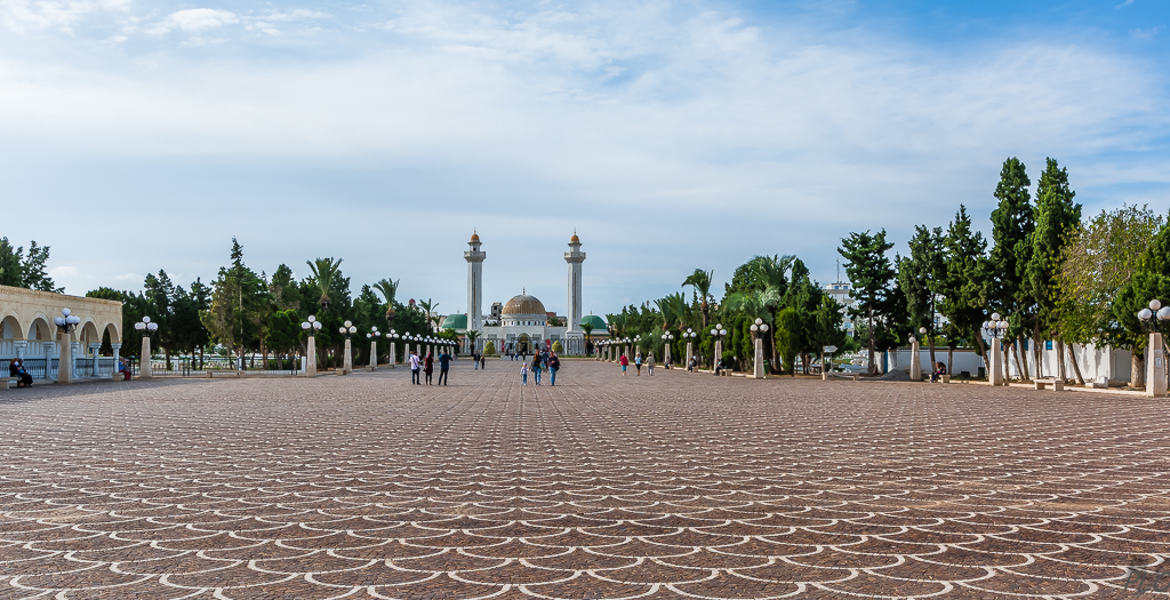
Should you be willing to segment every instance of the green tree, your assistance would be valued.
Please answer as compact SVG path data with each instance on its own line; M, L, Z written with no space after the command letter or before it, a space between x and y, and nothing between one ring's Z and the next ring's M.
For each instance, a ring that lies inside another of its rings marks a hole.
M1103 211L1073 232L1063 249L1060 267L1056 275L1056 301L1053 314L1062 337L1069 342L1109 345L1131 351L1131 380L1136 383L1144 378L1143 350L1146 342L1136 320L1129 321L1129 316L1148 300L1138 300L1138 288L1122 295L1122 290L1130 284L1144 252L1164 224L1164 220L1146 206L1125 206L1112 211ZM1135 297L1120 310L1127 316L1122 321L1114 317L1113 310L1118 298ZM1128 322L1134 329L1126 330L1122 322ZM1157 292L1156 281L1151 291ZM1152 287L1142 283L1141 288Z
M47 266L50 250L49 246L39 246L35 240L31 241L26 255L24 247L13 247L6 237L0 237L0 285L4 285L57 293L63 293L64 289L57 286L48 273Z
M953 354L955 347L962 338L978 345L979 353L987 359L981 331L981 324L987 318L985 309L990 287L988 274L989 262L986 254L987 242L981 233L973 230L972 223L965 206L961 205L950 223L945 238L944 275L939 290L941 300L937 309L948 321L948 368L954 365Z
M1037 341L1047 334L1056 340L1058 364L1063 365L1064 336L1058 327L1059 321L1054 314L1057 301L1057 289L1056 280L1064 247L1073 233L1080 227L1081 205L1073 201L1075 194L1069 184L1067 170L1059 167L1056 160L1048 157L1046 168L1042 174L1037 188L1035 226L1031 238L1031 253L1026 269L1025 289L1035 307L1034 328ZM1084 383L1071 345L1068 350L1078 382ZM1037 374L1040 375L1040 362L1037 362ZM1056 374L1060 376L1063 369L1059 368Z
M285 357L295 351L299 344L301 329L300 324L301 320L295 310L288 309L274 311L268 315L265 330L265 346L280 358Z
M244 264L242 246L233 237L230 266L220 268L217 278L212 286L210 306L201 319L213 340L235 351L241 360L246 350L255 348L259 345L262 325L266 320L269 304L266 285L258 275Z
M713 299L710 294L714 270L706 271L696 268L694 272L683 281L682 286L691 286L699 305L702 318L702 328L706 329L709 319L710 303Z
M389 326L395 313L395 300L400 280L392 280L387 278L383 278L374 284L374 289L381 293L385 301L385 305L384 318Z
M855 319L864 319L870 375L877 373L876 354L878 343L877 328L887 324L895 314L898 300L895 296L896 290L892 284L895 276L895 271L886 253L894 246L886 240L885 229L874 235L868 230L862 233L854 232L842 240L842 246L837 250L845 261L846 273L850 280L856 305L853 314Z
M935 333L935 321L934 316L937 311L937 299L944 286L946 276L945 249L944 237L941 228L931 229L920 225L915 227L915 233L909 241L910 256L898 260L898 284L905 298L910 321L910 328L916 336L921 329L926 329L926 341L929 347L930 361L932 365L936 363Z
M268 285L269 292L276 310L296 310L300 308L300 300L301 296L297 285L293 278L293 270L285 264L280 264L274 272Z
M1025 282L1027 269L1032 253L1032 233L1035 228L1035 216L1028 189L1031 184L1024 164L1013 156L1004 162L994 196L999 201L991 216L993 245L990 256L990 267L995 276L991 281L989 302L1013 324L1007 335L1014 340L1011 346L1015 354L1018 369L1025 379L1030 378L1026 357L1021 361L1020 338L1026 329L1036 330L1035 315ZM1040 349L1036 346L1035 357L1039 366Z
M309 280L319 294L317 303L321 308L323 313L327 313L334 301L335 281L339 278L342 259L328 258L317 258L312 261L306 261L311 273Z

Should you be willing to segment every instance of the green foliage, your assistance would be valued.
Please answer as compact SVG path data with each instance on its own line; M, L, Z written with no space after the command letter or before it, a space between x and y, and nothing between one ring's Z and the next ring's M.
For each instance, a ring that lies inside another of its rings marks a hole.
M962 339L983 343L980 332L981 324L986 318L986 308L990 295L989 262L986 253L987 242L981 233L973 230L972 222L964 206L960 206L947 230L945 238L944 276L938 289L941 299L937 310L949 321L948 329L944 332L952 348Z
M702 325L705 330L708 324L710 306L710 302L714 300L710 293L711 284L712 285L714 270L704 271L702 269L696 268L694 272L683 281L682 286L691 286L702 315Z
M890 328L899 323L899 310L904 311L905 304L899 290L892 284L896 272L886 254L894 245L886 240L885 229L876 234L855 232L843 239L839 252L846 262L845 267L853 289L853 296L857 304L852 314L855 319L864 319L864 327L857 327L865 332L869 357L869 368L871 373L876 373L875 355L880 342L894 336Z
M552 351L558 353L563 353L563 346L559 340L552 342ZM492 352L494 354L494 347ZM486 354L486 348L485 351Z
M267 319L269 305L266 285L258 275L244 265L242 248L234 237L231 255L232 265L220 269L212 288L210 307L202 316L202 322L209 332L212 340L237 350L241 355L245 349L258 346L261 334L261 326Z
M309 281L319 294L317 302L326 313L334 300L335 282L340 273L340 265L343 259L327 258L317 258L312 261L306 261L312 274Z
M301 329L300 324L301 320L296 312L292 310L279 310L268 315L265 337L265 345L269 350L283 354L291 353L298 347Z
M1073 201L1075 194L1069 184L1067 170L1058 166L1057 161L1050 158L1038 184L1036 208L1036 222L1031 241L1031 254L1026 270L1025 288L1037 310L1038 326L1045 329L1058 329L1059 319L1054 315L1058 299L1057 275L1064 249L1070 238L1080 227L1081 205ZM1064 339L1059 330L1056 335Z
M7 237L0 237L0 285L5 285L49 292L63 293L64 289L56 285L52 278L48 276L47 262L49 258L50 248L46 246L39 246L35 240L31 241L27 253L23 247L13 247Z
M775 339L784 370L791 374L795 375L795 358L800 352L803 323L795 308L788 307L780 311L777 316Z
M497 350L495 346L494 342L489 340L489 341L485 343L483 353L486 355L492 356L496 354ZM557 349L557 345L559 342L554 343L554 351L561 351Z
M1026 289L1023 284L1032 252L1032 233L1035 228L1034 213L1028 189L1030 184L1024 164L1013 157L1006 160L1001 170L1001 177L994 194L999 203L991 214L993 247L990 256L990 268L998 276L991 280L990 303L1006 315L1010 315L1027 307Z

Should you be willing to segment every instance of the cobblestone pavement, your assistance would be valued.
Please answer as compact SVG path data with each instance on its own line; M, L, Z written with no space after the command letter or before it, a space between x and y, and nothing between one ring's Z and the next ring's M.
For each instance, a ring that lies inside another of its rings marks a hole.
M447 389L410 386L404 369L313 379L188 380L48 386L0 394L0 598L623 598L666 599L921 597L946 598L1138 598L1124 590L1131 564L1157 572L1170 553L1170 429L1165 402L1100 394L876 382L760 381L660 371L655 377L618 376L616 367L566 360L559 387L519 387L517 363L491 362L485 372L458 363Z

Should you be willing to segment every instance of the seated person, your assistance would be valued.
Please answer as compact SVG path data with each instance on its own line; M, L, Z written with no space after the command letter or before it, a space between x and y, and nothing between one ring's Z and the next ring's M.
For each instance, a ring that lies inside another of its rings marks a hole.
M931 381L936 382L941 381L943 374L944 376L947 372L945 363L941 362L936 362L935 368L931 375Z
M10 373L10 377L17 379L17 388L32 386L32 378L31 376L24 367L22 361L19 359L13 359L10 363L9 367Z

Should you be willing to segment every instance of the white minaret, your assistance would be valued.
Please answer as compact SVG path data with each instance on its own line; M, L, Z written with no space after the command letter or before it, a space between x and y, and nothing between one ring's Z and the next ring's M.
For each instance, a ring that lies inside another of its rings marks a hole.
M582 263L586 258L586 254L580 250L582 244L575 231L568 243L570 250L564 254L564 258L568 265L568 306L566 339L571 347L570 352L574 354L582 354L584 350L584 340L579 328L582 317Z
M482 329L482 264L487 254L480 250L481 244L478 234L474 231L468 243L469 249L464 253L468 266L468 280L467 284L468 304L467 323L468 331L478 331Z

